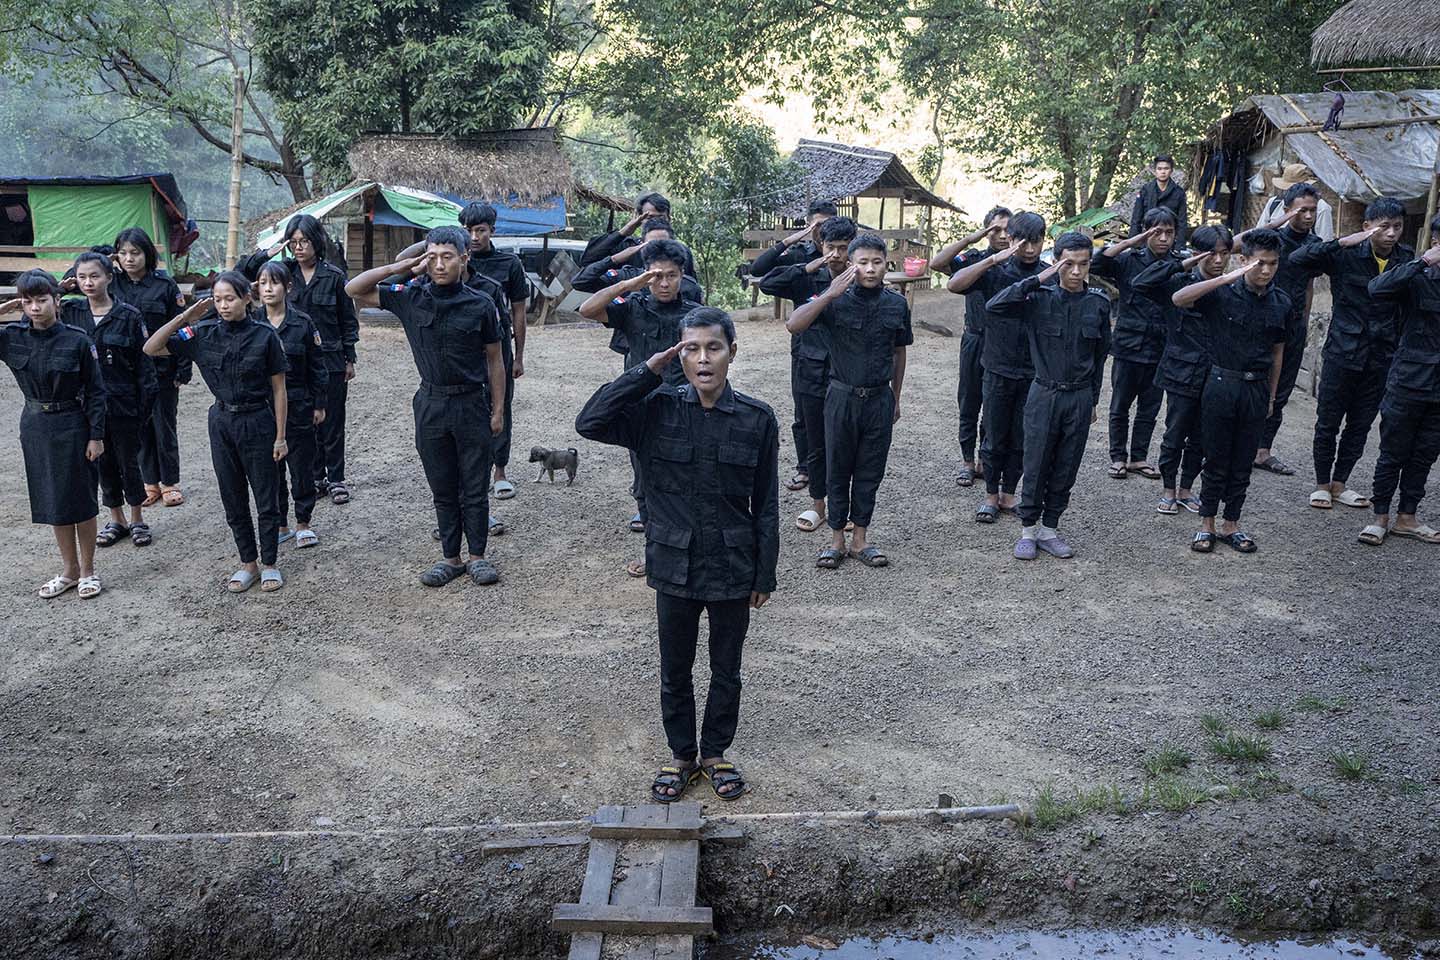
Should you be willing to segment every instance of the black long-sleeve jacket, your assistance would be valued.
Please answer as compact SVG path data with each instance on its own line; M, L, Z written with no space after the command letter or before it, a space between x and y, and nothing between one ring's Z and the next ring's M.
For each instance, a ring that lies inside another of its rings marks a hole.
M1393 356L1398 338L1398 305L1395 300L1378 298L1370 294L1368 284L1381 273L1369 239L1347 248L1337 240L1305 245L1292 253L1287 260L1292 267L1331 277L1332 317L1323 351L1324 360L1344 369L1387 368ZM1409 246L1397 244L1387 260L1386 272L1414 259L1414 253Z
M987 303L987 321L1024 324L1030 341L1036 382L1044 385L1089 383L1094 403L1098 405L1110 337L1110 299L1096 287L1073 293L1060 288L1056 283L1041 284L1037 276L1032 275L1004 289Z
M1414 259L1378 275L1369 282L1368 289L1372 297L1397 304L1400 311L1401 334L1387 380L1387 390L1414 399L1440 402L1440 268L1426 266L1422 260Z

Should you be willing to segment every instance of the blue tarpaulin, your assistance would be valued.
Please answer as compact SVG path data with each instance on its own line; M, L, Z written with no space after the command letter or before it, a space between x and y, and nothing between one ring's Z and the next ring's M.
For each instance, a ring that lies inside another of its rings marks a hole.
M508 203L482 198L482 202L490 203L497 211L496 236L537 236L565 230L567 225L567 214L564 196L558 196L531 204L523 204L513 194ZM464 206L470 201L466 198L449 194L439 194ZM376 223L380 222L377 212Z

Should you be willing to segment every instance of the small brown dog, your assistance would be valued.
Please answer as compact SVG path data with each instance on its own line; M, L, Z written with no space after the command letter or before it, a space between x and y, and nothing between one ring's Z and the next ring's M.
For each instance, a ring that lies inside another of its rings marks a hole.
M548 472L551 484L555 482L555 471L563 469L567 475L567 486L572 485L578 468L578 452L574 447L563 450L553 450L538 446L533 446L529 456L529 463L540 463L540 470L534 482L538 483Z

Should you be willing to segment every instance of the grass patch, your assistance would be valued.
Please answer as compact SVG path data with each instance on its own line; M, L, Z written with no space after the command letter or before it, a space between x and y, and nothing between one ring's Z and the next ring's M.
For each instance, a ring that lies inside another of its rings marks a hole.
M1270 758L1273 748L1269 741L1261 737L1230 732L1211 741L1209 745L1211 752L1220 758L1238 762L1264 762Z
M1212 714L1204 714L1198 719L1203 730L1209 735L1213 737L1217 737L1225 731L1227 727L1225 720L1220 716Z
M1171 812L1185 812L1209 798L1208 790L1196 784L1171 776L1162 776L1146 786L1144 805L1156 807Z
M1328 758L1334 772L1342 779L1354 781L1366 780L1371 778L1368 759L1365 755L1347 751L1331 751Z
M1344 711L1349 703L1342 697L1328 698L1311 693L1304 693L1296 701L1295 708L1300 711L1313 713L1326 712L1334 713Z
M1170 745L1163 748L1142 760L1142 766L1147 776L1153 779L1166 774L1174 773L1189 766L1191 762L1191 755L1181 747Z
M1116 786L1100 786L1087 791L1076 790L1071 796L1063 797L1056 795L1053 785L1048 784L1037 794L1032 812L1034 827L1043 830L1050 830L1072 821L1085 814L1100 812L1125 813L1129 810Z
M1409 778L1405 778L1399 786L1399 792L1402 796L1413 797L1423 796L1425 792L1425 788L1424 784Z
M1287 720L1283 712L1278 709L1271 709L1258 714L1253 718L1253 722L1256 727L1266 730L1278 730L1286 725Z

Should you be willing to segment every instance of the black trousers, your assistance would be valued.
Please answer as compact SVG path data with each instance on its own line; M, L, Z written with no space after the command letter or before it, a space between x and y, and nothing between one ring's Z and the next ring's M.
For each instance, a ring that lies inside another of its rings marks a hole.
M348 383L344 379L344 368L330 370L326 394L327 412L325 421L317 428L317 451L314 463L315 480L319 482L342 483L345 477L345 437L346 403L348 396Z
M1161 444L1158 468L1162 476L1162 484L1167 489L1190 489L1196 477L1200 475L1203 462L1202 407L1201 397L1166 391L1166 424Z
M697 757L695 696L693 686L693 667L697 651L700 614L708 611L709 627L709 650L711 677L698 747L699 756L706 758L720 757L732 745L738 722L742 679L740 670L742 650L750 619L749 597L720 601L693 600L656 591L656 606L659 638L662 722L673 757L686 762Z
M1372 501L1376 515L1388 514L1395 491L1399 488L1398 513L1414 514L1424 496L1429 473L1440 454L1440 401L1416 399L1397 395L1393 390L1387 394L1381 409L1380 447L1375 469Z
M1208 377L1202 397L1202 440L1205 456L1202 479L1200 516L1214 518L1223 502L1223 517L1226 521L1239 522L1268 412L1268 380L1241 380L1212 372Z
M412 401L416 431L416 445L432 495L444 558L460 556L462 529L471 555L483 558L487 546L489 508L488 497L493 439L489 426L490 414L485 387L463 395L447 395L431 392L422 386Z
M1365 444L1384 395L1387 369L1383 367L1368 366L1361 370L1346 369L1328 361L1323 364L1319 387L1313 445L1313 454L1317 485L1333 482L1346 482L1364 450Z
M1283 412L1295 387L1303 359L1308 333L1308 320L1306 316L1293 314L1287 321L1287 335L1273 411L1266 421L1259 448L1270 449L1283 421Z
M242 564L257 560L257 538L250 511L250 497L253 492L258 524L258 557L263 564L272 565L276 562L280 516L278 504L278 478L273 457L275 437L275 415L269 408L243 413L230 413L212 405L209 411L208 424L212 459L227 523L231 529Z
M511 453L511 441L513 429L513 413L512 409L515 383L513 347L508 335L502 337L502 354L506 378L504 401L503 429L499 435L494 436L492 446L492 467L505 467L509 464Z
M162 381L151 415L142 425L140 436L140 468L144 484L174 486L180 482L177 419L179 389L173 384Z
M1025 412L1031 381L1011 379L986 371L983 378L983 398L984 427L980 446L987 493L993 495L1000 493L1013 494L1017 489L1024 467L1025 433Z
M104 452L97 463L103 504L111 509L125 504L136 507L144 502L145 494L140 465L140 445L145 422L135 417L107 417L104 442Z
M1058 390L1032 382L1025 408L1024 425L1026 440L1024 455L1022 497L1017 513L1025 525L1032 526L1038 521L1054 529L1068 505L1084 451L1094 404L1091 389Z
M792 424L792 432L796 453L796 471L802 473L806 471L811 459L811 449L809 441L808 426L803 413L804 395L802 391L803 385L803 376L799 368L800 361L797 354L791 353L791 381L794 416Z
M975 459L977 432L983 442L984 430L981 426L981 417L984 373L981 363L983 340L980 334L964 332L961 338L957 392L957 403L959 415L958 428L958 438L962 460L972 463Z
M827 450L825 420L825 398L811 389L805 392L797 392L795 396L802 422L801 433L796 437L803 435L808 445L808 458L801 462L801 467L805 469L809 478L809 493L812 499L821 500L827 496Z
M1111 462L1137 462L1146 461L1164 392L1154 381L1158 363L1142 363L1115 358L1112 362L1111 373L1112 393L1109 414L1109 438ZM1132 432L1130 418L1130 406L1136 406Z
M878 488L884 475L893 433L894 415L894 395L888 386L869 396L861 398L832 382L824 402L824 417L826 441L827 521L832 530L840 531L852 520L857 527L868 527L872 521Z
M636 502L637 512L643 523L647 518L646 506L641 478L641 464L638 456L632 449L629 453L629 457L632 468L632 478L631 493Z
M313 423L313 408L299 409L297 417L287 421L286 431L288 451L287 456L276 465L278 506L281 526L287 525L291 495L293 495L296 521L302 524L310 523L317 497L314 462L317 452L317 429Z

